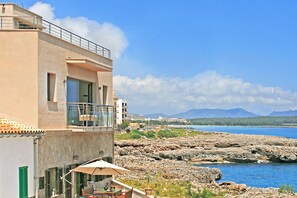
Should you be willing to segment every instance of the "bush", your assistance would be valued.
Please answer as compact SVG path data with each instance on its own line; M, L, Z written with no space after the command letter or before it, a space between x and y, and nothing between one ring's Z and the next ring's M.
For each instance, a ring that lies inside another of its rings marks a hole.
M287 184L283 185L281 185L278 191L281 193L289 193L294 194L295 193L295 189L294 186Z
M175 132L174 132L167 130L160 130L157 134L158 137L161 138L165 138L178 137L178 134Z
M130 138L135 139L140 139L142 135L135 133L134 133L130 135Z
M184 197L186 188L186 182L181 181L169 180L164 179L160 173L150 177L150 186L153 190L153 195L159 197L178 198ZM134 180L122 180L120 181L135 188L144 190L147 186L147 177L142 180L138 179Z
M204 188L203 191L196 193L193 194L192 198L210 198L214 196L214 193L213 192L209 190Z
M156 133L153 131L149 131L147 132L146 132L145 136L148 138L156 138Z
M145 134L144 133L137 130L132 130L130 133L130 138L133 139L139 139L142 137L140 136L145 136Z

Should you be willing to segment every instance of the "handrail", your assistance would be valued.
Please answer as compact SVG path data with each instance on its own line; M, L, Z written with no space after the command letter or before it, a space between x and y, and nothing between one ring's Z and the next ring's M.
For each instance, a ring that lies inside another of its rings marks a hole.
M42 31L55 37L59 38L75 45L85 49L109 59L111 58L111 51L108 49L94 42L84 38L61 27L50 22L46 20L42 19L42 27L39 21L39 24L37 20L33 17L23 16L19 16L19 18L22 18L27 23L21 23L18 25L14 24L13 20L9 18L15 18L15 16L0 16L0 30L9 29L38 29Z
M46 20L42 19L42 25L45 27L42 31L59 38L67 41L71 43L100 55L101 55L104 57L109 58L111 57L111 53L110 50L100 45L93 42L78 35L56 25Z

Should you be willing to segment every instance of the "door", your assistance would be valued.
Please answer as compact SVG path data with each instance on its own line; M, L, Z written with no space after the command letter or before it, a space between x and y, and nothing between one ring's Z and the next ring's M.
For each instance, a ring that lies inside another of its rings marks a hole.
M28 166L24 166L26 167L19 167L19 198L28 198Z

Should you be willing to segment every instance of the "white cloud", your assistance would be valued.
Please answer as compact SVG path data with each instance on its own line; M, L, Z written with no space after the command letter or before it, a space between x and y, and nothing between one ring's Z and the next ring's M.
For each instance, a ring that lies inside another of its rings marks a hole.
M111 50L112 58L114 59L118 59L126 48L127 48L128 44L124 34L121 29L117 27L110 23L99 23L93 20L89 20L88 18L84 17L68 17L60 19L61 18L56 18L54 12L54 8L49 4L38 2L29 8L30 12L31 11L42 16L45 19L51 22L77 34L107 48Z
M137 113L154 113L158 112L169 113L175 113L195 108L231 108L240 107L253 112L261 114L267 114L275 110L282 110L297 109L297 93L284 90L278 87L267 87L260 85L244 82L243 80L221 75L214 72L205 72L190 78L185 79L179 78L157 77L149 75L143 78L131 78L119 75L114 77L114 87L119 97L128 99L130 110Z

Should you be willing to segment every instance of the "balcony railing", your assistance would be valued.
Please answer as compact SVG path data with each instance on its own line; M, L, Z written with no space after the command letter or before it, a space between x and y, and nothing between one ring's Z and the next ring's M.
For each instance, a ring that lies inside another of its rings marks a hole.
M67 124L68 128L74 127L75 128L83 129L88 130L96 129L104 127L105 128L112 128L114 123L114 110L113 106L105 105L99 105L92 103L76 103L70 102L68 103L67 104Z
M0 30L17 29L40 29L44 32L73 44L80 47L102 56L110 59L111 58L111 54L110 50L104 47L84 38L67 30L56 25L50 22L40 18L28 16L18 16L17 20L13 19L16 17L12 16L0 16ZM22 19L22 22L18 20L18 19Z
M110 50L104 47L86 39L58 26L43 19L42 21L43 31L49 34L69 42L73 44L83 48L100 55L107 58L110 58L111 56Z

